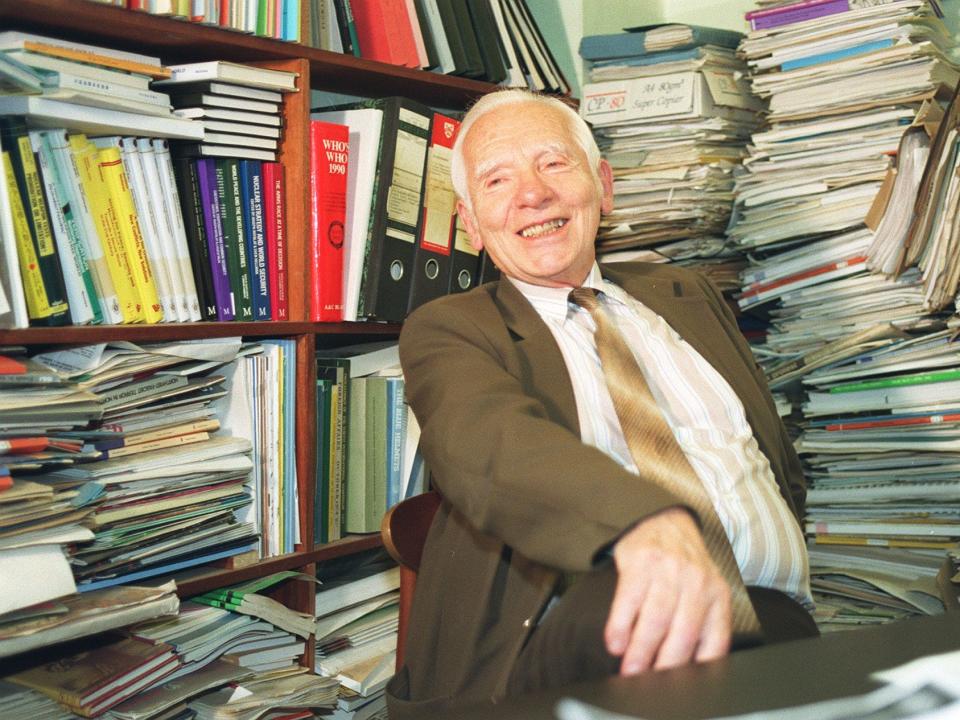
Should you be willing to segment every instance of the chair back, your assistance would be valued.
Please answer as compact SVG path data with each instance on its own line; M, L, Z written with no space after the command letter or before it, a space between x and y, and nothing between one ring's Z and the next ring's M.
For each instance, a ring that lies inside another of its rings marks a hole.
M402 667L408 630L409 615L422 553L433 518L441 502L441 496L434 490L406 499L394 506L384 515L381 525L381 535L384 547L400 566L399 620L396 665L398 670Z

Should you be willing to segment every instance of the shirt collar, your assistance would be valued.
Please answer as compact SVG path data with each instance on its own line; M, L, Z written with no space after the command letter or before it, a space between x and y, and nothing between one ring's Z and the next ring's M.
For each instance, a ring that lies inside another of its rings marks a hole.
M532 305L543 318L549 318L559 322L565 321L576 310L567 302L571 287L548 287L529 283L506 275L507 278ZM595 261L590 271L582 286L596 289L619 301L623 302L622 291L615 285L605 280L602 276L598 265Z

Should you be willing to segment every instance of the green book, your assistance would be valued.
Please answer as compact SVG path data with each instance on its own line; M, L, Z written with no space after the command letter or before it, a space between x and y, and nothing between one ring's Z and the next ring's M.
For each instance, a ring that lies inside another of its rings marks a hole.
M252 299L243 221L242 189L239 171L239 160L235 158L216 159L215 165L217 192L220 202L220 215L223 228L229 280L231 291L234 297L235 321L253 321Z
M840 385L830 388L829 392L834 394L864 391L876 389L917 385L950 381L955 380L960 380L960 368L951 368L945 370L930 372L925 372L871 380Z
M38 163L42 167L51 217L56 216L58 221L62 220L60 227L70 248L73 262L72 271L82 287L82 295L88 304L93 324L102 324L104 319L90 263L90 255L73 198L73 192L68 184L69 179L54 146L53 133L31 131L31 139L35 146ZM60 253L64 258L67 253Z

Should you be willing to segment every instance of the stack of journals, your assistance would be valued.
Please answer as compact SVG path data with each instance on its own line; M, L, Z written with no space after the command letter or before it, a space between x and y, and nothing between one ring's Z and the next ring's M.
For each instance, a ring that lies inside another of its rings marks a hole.
M86 717L95 717L138 694L166 681L181 664L171 645L127 637L118 638L100 635L64 646L59 646L18 659L16 671L6 676L7 681L38 691L57 701L76 714Z
M175 680L190 676L205 668L226 663L253 671L266 671L270 669L289 668L303 652L304 643L292 634L256 617L237 613L223 607L214 607L218 602L209 598L220 591L207 594L206 601L191 600L183 603L177 616L140 624L129 629L131 636L150 642L162 642L173 647L181 667L168 679ZM230 605L227 601L219 605Z
M902 238L930 145L927 132L942 113L936 99L948 95L960 76L947 56L951 42L933 1L901 0L863 8L855 3L795 3L747 13L754 28L740 47L751 67L753 91L770 100L769 126L754 134L743 174L737 181L737 200L729 237L752 252L755 265L743 274L739 304L745 309L781 300L767 344L769 352L798 354L884 319L903 327L915 327L925 315L919 275L911 271L894 278L868 275L868 270L889 270L893 266L878 255L876 245L884 237ZM899 162L895 183L891 171L891 156Z
M170 581L154 587L122 586L66 596L53 602L43 602L21 610L0 615L0 658L34 650L56 643L127 626L162 616L177 615L179 605L175 583ZM42 584L50 587L49 576L45 576ZM12 582L17 582L15 578L5 575ZM23 584L18 584L18 590L22 593Z
M614 211L601 220L597 250L608 260L690 261L723 278L727 287L736 280L735 254L728 251L722 236L730 215L733 198L734 173L745 154L745 144L752 130L756 129L763 104L754 99L742 78L747 66L733 52L742 35L732 31L682 25L670 25L615 34L583 37L579 53L590 63L590 77L580 107L582 116L593 125L598 144L614 171Z
M386 63L462 76L513 87L528 87L532 90L565 94L571 91L524 0L384 0L318 0L311 3L307 44L334 52L345 53Z
M151 79L165 79L171 75L156 57L17 31L0 32L0 50L12 61L32 70L40 79L40 93L27 89L26 94L6 95L0 99L0 114L31 115L37 126L54 127L69 123L78 131L101 134L115 127L126 127L128 132L140 132L172 137L200 137L199 127L173 116L169 95L150 87ZM4 74L7 63L0 63L0 75Z
M943 560L942 551L913 552L881 547L816 545L809 550L812 589L816 603L815 618L822 633L884 623L919 615L941 614L945 609L938 593L936 577Z
M374 558L369 561L362 561L342 574L324 582L316 596L316 667L319 674L336 678L343 690L338 709L341 720L356 720L373 716L385 707L384 687L394 671L398 619L399 569L395 567L385 568Z
M878 603L888 610L872 620L863 619L863 608L853 613L833 599L826 605L832 613L824 622L843 623L878 621L913 612L938 612L943 606L925 596L936 596L935 579L945 551L960 542L960 482L956 481L960 458L960 353L951 330L911 336L889 332L889 323L876 334L876 341L850 345L857 350L823 366L812 366L801 379L807 391L802 432L795 445L806 461L808 482L806 532L810 539L814 589L823 586L834 596L842 589L832 584L840 577L874 586L859 602ZM895 559L904 566L895 573L882 565ZM858 566L868 556L875 566ZM895 599L884 598L882 593L893 594Z
M338 692L337 683L331 679L308 674L305 667L258 674L249 679L200 696L189 701L188 706L195 714L196 720L222 720L226 718L282 718L286 720L309 720L318 716L313 711L318 711L321 717L336 706Z
M260 530L259 517L273 517L260 507L268 502L252 481L251 434L213 436L223 426L229 429L240 423L227 413L219 417L210 403L229 394L224 375L210 372L234 360L242 349L238 338L140 347L128 344L88 346L34 356L33 360L72 382L74 387L91 398L96 420L91 422L58 412L58 405L41 406L22 419L36 441L63 438L65 442L81 442L79 457L50 464L44 453L32 452L43 472L31 475L30 480L55 498L52 509L32 508L32 517L81 517L94 532L93 538L72 538L50 542L71 542L71 565L81 590L92 590L236 555L254 547ZM256 437L268 437L267 453L273 456L282 444L287 458L292 438L272 430ZM291 370L273 369L271 386L292 388ZM9 520L10 532L27 532L23 515ZM13 467L16 483L5 495L18 491L20 464ZM242 394L251 394L251 383L243 383ZM271 408L281 403L265 394ZM279 428L284 418L274 418ZM283 424L293 430L293 421Z

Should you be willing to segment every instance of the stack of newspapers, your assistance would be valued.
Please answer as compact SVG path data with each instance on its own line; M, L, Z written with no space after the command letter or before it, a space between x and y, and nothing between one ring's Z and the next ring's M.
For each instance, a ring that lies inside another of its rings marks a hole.
M751 131L756 129L763 104L752 97L742 77L747 68L733 51L742 35L731 31L685 25L667 25L649 29L583 37L579 52L589 64L589 82L584 88L581 115L591 124L604 157L612 164L614 175L614 211L601 220L597 250L606 260L695 261L715 272L721 272L714 263L722 261L728 274L728 288L736 285L736 270L730 272L731 255L722 237L731 212L734 171L745 154L744 147Z

